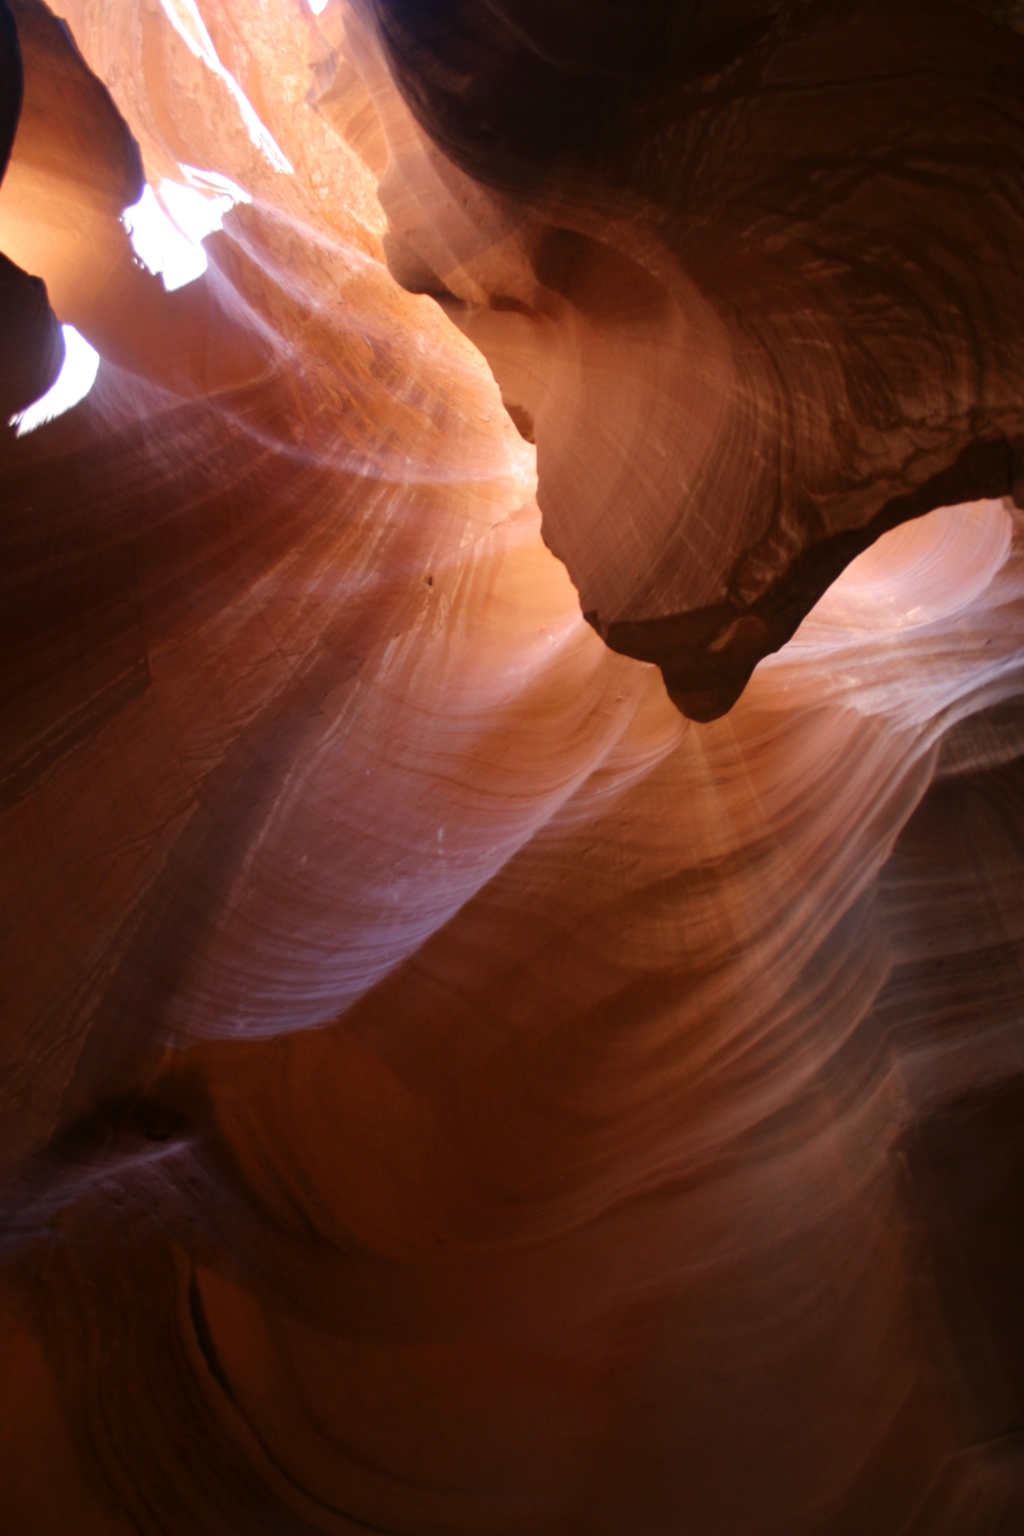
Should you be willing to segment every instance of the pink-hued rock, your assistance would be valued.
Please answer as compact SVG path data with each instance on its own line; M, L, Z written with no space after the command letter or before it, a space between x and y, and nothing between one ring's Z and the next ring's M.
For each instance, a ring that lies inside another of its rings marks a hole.
M403 0L373 0L411 103L452 155L496 190L465 195L466 175L423 175L424 150L407 150L409 193L396 199L403 256L392 267L414 287L450 289L457 322L481 347L536 443L545 540L567 566L589 620L615 650L658 664L682 712L703 721L731 708L762 656L779 648L846 564L885 530L938 506L1010 492L1024 483L1024 416L1020 388L1024 310L1018 274L1024 231L1024 38L959 6L928 2L754 5L764 30L750 47L725 46L715 74L694 73L692 49L667 50L662 66L608 81L585 50L603 47L600 68L613 75L620 47L580 30L579 53L553 70L528 5L510 8L523 30L516 53L489 7L416 8ZM533 85L488 128L487 101L513 79ZM443 45L463 66L458 87L445 75ZM557 80L581 99L568 123ZM507 147L518 131L527 147L519 159ZM652 3L648 25L671 8Z
M0 247L102 357L93 390L67 414L0 446L0 978L0 1530L21 1536L391 1532L409 1536L974 1536L1019 1528L1024 1508L1024 1329L1021 1324L1024 529L1020 500L1020 36L971 7L737 4L659 74L644 43L663 9L594 4L585 38L572 4L465 7L486 43L498 21L568 84L539 80L533 134L515 140L517 43L493 85L451 54L459 102L493 101L499 156L397 55L391 10L229 0L69 0L64 27L36 0L17 0L26 101L0 201ZM172 292L137 260L121 215L147 183L213 187L212 173L237 188L198 279ZM620 91L597 139L582 132L610 80L658 77L661 92Z

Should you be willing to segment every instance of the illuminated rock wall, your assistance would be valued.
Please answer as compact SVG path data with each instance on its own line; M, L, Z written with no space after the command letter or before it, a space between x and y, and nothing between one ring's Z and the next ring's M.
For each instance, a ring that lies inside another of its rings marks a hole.
M0 1530L21 1533L387 1533L483 1536L975 1536L1024 1529L1023 911L1024 579L1020 498L1024 41L962 7L736 6L686 53L661 8L595 6L585 47L573 8L409 8L70 1L62 28L37 0L11 0L24 66L24 106L0 200L0 251L37 285L6 310L8 413L30 406L70 356L100 355L94 382L74 408L2 442L2 924ZM558 76L548 119L536 59Z

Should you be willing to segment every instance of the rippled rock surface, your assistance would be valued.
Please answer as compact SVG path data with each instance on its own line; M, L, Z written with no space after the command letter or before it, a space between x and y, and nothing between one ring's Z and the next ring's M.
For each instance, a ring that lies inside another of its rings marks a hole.
M69 0L59 18L37 0L12 0L0 56L9 162L0 192L1 587L0 928L0 1529L15 1536L390 1532L408 1536L994 1536L1024 1529L1024 948L1024 299L1024 43L1014 5L739 3L705 14L681 5L373 4Z

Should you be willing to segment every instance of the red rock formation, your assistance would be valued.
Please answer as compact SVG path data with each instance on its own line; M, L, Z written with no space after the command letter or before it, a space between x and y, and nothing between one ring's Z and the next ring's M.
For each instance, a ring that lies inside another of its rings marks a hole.
M886 529L938 506L1009 491L1024 480L1018 249L1024 230L1020 179L1024 42L958 4L736 5L721 13L722 35L701 36L701 8L657 3L608 15L633 19L633 54L616 29L570 28L574 9L438 7L374 0L400 79L425 125L464 166L505 195L477 212L443 176L429 184L413 170L419 219L405 217L401 238L444 287L454 286L439 235L464 259L470 252L489 310L454 279L466 331L483 347L506 391L534 422L546 540L568 566L590 619L616 650L659 663L682 710L703 721L732 705L762 655L779 647L852 557ZM515 231L517 261L496 261L498 229ZM657 62L639 47L663 31ZM559 19L558 48L543 30Z
M26 99L0 201L0 247L102 357L94 388L72 411L1 446L3 978L0 1530L16 1533L696 1533L762 1536L975 1536L1024 1526L1020 1060L1024 567L1015 490L1019 389L1020 39L967 7L735 6L722 30L682 39L658 7L595 6L584 44L571 6L311 12L292 6L70 3L63 29L38 0L16 0ZM121 213L141 193L137 143L152 196L207 198L206 271L174 292L137 261ZM50 320L8 354L44 388L56 369Z

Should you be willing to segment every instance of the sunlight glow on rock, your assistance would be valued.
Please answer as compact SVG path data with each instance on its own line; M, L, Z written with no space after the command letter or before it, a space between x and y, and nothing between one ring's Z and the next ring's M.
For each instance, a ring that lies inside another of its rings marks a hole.
M294 174L293 167L257 114L233 75L224 67L194 0L163 0L163 8L171 24L189 48L223 83L235 101L252 142L266 157L275 170L283 174Z
M0 0L0 65L11 158L0 188L0 421L0 629L0 1536L145 1536L1024 1536L1024 172L1024 17L1024 0L59 0Z

